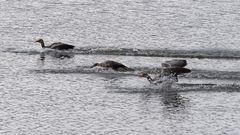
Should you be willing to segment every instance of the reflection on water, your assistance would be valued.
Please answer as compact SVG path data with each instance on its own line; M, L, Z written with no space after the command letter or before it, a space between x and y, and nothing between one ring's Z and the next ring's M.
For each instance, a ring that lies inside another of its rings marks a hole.
M184 102L185 104L186 99L179 94L175 91L171 91L173 92L164 92L162 95L163 99L162 97L162 102L167 106L170 108L180 108L184 107Z
M45 60L45 57L48 55L55 58L65 59L66 58L73 58L74 56L74 52L71 52L67 51L69 52L63 51L57 51L53 50L55 51L46 51L40 52L40 58L41 60Z
M141 99L144 101L145 107L154 106L150 105L153 102L162 102L160 103L159 103L159 107L163 108L165 111L178 111L184 109L185 109L185 105L184 105L187 100L188 102L188 99L181 96L177 91L172 91L168 92L166 91L162 91L164 92L152 93L149 92L145 93L140 93L141 95ZM157 101L152 101L155 100ZM163 105L165 106L162 106Z
M128 56L149 57L161 57L190 58L198 58L202 59L206 58L211 59L222 59L233 60L231 59L239 60L240 58L239 50L205 50L201 49L195 50L178 50L170 49L172 50L166 49L162 49L160 50L156 49L152 50L146 49L124 48L120 47L119 48L115 47L105 47L107 46L96 47L90 46L92 47L80 47L70 51L64 51L48 49L44 49L46 53L53 52L73 52L78 55L113 55ZM32 49L28 49L24 48L25 49L13 48L5 48L2 52L19 53L31 55L35 55L41 53L39 50Z

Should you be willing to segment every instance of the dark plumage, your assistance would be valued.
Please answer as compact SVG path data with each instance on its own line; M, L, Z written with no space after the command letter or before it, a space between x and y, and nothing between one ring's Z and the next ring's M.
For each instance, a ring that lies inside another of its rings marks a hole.
M162 69L162 74L167 75L173 74L177 76L178 75L186 73L190 73L192 71L190 69L181 67L167 67Z
M184 74L182 73L187 73L191 72L191 70L186 68L183 68L187 65L187 61L185 60L181 60L173 59L175 60L166 61L163 63L162 64L162 74L167 75L168 75L172 74L176 76L177 79L177 75Z
M176 60L164 61L166 62L162 63L162 67L185 67L187 65L187 61L185 60L180 60L174 59Z
M167 61L163 63L162 64L162 68L163 66L161 74L154 78L150 78L152 77L150 76L146 73L142 73L141 72L140 77L146 77L151 84L161 83L162 82L160 78L162 78L164 76L170 76L175 78L177 83L178 79L178 75L186 73L190 73L191 71L190 69L184 68L187 64L187 61L185 60L170 60L172 61Z
M96 63L92 66L90 67L92 68L98 66L106 68L110 68L116 71L133 71L133 69L129 68L121 63L114 61L108 60L100 63Z
M45 46L43 39L40 39L35 42L39 42L41 44L42 48L49 48L59 50L66 50L73 49L75 46L63 43L59 42L54 43L48 46Z

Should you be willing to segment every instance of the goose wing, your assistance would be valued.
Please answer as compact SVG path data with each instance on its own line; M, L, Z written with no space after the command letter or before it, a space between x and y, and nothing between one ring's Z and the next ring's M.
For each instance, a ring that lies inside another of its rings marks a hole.
M63 50L72 49L75 47L72 45L67 44L59 42L57 42L52 44L49 46L49 47L53 49Z
M171 60L169 61L164 61L166 62L162 63L162 67L185 67L187 65L187 61L185 60Z

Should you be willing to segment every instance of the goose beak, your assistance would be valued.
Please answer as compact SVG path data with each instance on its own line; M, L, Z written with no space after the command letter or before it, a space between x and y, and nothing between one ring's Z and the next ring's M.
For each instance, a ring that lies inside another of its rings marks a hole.
M98 66L98 63L96 63L91 66L89 67L92 68Z

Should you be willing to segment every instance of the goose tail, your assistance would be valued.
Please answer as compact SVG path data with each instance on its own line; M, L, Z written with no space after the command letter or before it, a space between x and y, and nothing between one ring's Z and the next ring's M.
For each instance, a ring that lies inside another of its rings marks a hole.
M125 70L128 71L134 71L134 69L132 68L126 67Z

